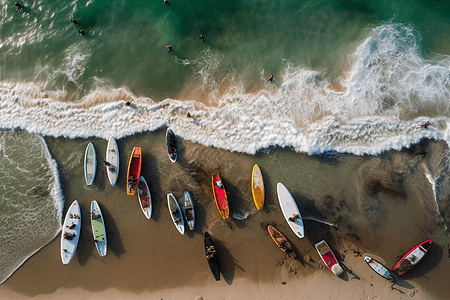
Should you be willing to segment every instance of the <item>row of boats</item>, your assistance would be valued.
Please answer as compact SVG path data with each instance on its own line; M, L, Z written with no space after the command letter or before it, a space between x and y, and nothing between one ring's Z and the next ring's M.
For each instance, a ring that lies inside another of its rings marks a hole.
M140 147L134 147L129 161L127 175L127 195L134 195L138 190L138 197L140 205L145 216L150 220L152 212L152 207L150 191L144 177L140 175L141 170L142 152ZM185 220L190 230L194 230L195 224L195 214L193 200L189 192L185 191L183 197L183 210L182 212L177 200L172 193L167 194L167 203L172 221L179 232L184 235L185 227ZM282 183L277 183L277 193L280 207L287 222L292 231L300 238L304 237L304 224L298 207L290 192ZM400 276L404 274L417 264L425 255L431 247L431 240L426 240L412 249L391 269ZM224 219L228 219L230 214L227 196L224 185L218 174L213 174L212 179L212 189L215 202L220 215ZM105 165L107 166L108 177L112 187L116 183L119 171L119 159L117 142L112 136L108 143ZM264 205L265 194L263 177L260 167L255 163L252 172L252 179L251 186L253 199L257 209L261 210ZM316 249L325 265L337 276L342 276L343 271L327 242L323 240L315 244ZM96 162L95 149L90 142L85 153L84 165L86 184L91 185L95 176ZM284 252L292 258L296 257L293 247L282 233L273 226L268 226L268 231L276 245ZM205 233L205 254L214 277L218 280L216 261L217 261L217 254L210 236ZM106 255L106 237L103 220L101 217L103 226L96 226L92 225L95 243L100 256ZM174 133L169 127L166 131L166 148L169 158L173 163L177 161L178 153L178 143ZM364 260L376 273L390 281L394 281L390 271L381 263L370 257L366 256ZM61 255L68 257L75 252L62 245ZM104 251L101 245L103 241L98 237L104 233ZM100 218L92 219L92 206L91 208L91 222L98 222ZM76 229L69 229L70 225L65 224L64 231ZM62 240L67 240L63 233ZM68 210L66 221L71 209ZM95 212L95 216L102 215ZM210 249L214 248L212 252L206 249ZM78 205L75 201L72 205Z

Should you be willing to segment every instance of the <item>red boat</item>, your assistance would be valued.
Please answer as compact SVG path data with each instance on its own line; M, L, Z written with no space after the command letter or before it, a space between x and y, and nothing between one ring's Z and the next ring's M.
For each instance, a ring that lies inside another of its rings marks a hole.
M410 250L395 266L392 270L399 276L403 275L404 274L410 270L424 257L431 247L432 241L433 240L429 239L419 244Z
M218 174L216 174L212 176L212 185L215 202L220 214L223 219L227 219L229 216L229 207L227 199L227 196L222 182Z
M296 254L292 246L283 234L273 226L269 225L267 228L269 233L273 240L279 248L289 256L289 257L294 258L296 257Z
M139 147L134 147L129 163L127 177L127 194L130 195L134 195L138 186L140 176L141 166L141 148Z

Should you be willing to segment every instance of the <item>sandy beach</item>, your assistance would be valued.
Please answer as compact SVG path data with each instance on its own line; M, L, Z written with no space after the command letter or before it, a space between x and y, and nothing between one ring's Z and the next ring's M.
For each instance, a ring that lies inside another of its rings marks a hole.
M250 156L207 147L180 139L178 163L171 163L165 152L163 129L118 140L121 160L119 179L115 187L110 187L103 164L107 140L91 139L97 149L99 165L93 187L85 186L81 162L88 139L45 138L51 153L58 164L65 201L64 213L71 202L77 198L82 209L82 228L77 252L69 265L62 265L60 255L60 235L24 263L0 288L0 299L302 299L449 299L450 293L446 285L450 264L448 248L450 241L446 227L450 214L449 200L439 202L440 216L433 189L426 174L445 181L446 167L440 159L448 147L443 143L425 140L401 152L391 151L379 156L330 155L310 156L285 149L275 149ZM126 168L133 145L143 148L142 174L148 181L154 206L152 219L147 220L142 213L136 196L127 196L125 189ZM365 254L372 256L390 268L415 245L429 238L433 239L431 250L418 266L392 284L372 271L363 260ZM166 193L173 192L180 204L184 190L191 191L196 211L196 230L180 236L171 221L166 202ZM296 200L305 222L305 238L299 240L290 230L280 210L276 193L276 182L283 182ZM89 206L94 198L99 203L105 219L108 241L108 253L102 259L95 250L90 226ZM213 200L210 175L220 173L226 188L233 218L221 220ZM313 245L323 239L327 241L345 270L342 279L333 275L322 262ZM266 188L266 201L262 211L257 211L253 203L250 186L253 163L261 166ZM204 254L202 234L209 231L216 245L221 265L221 280L216 282L210 272ZM290 259L274 244L267 231L267 225L273 225L284 233L295 249L298 258ZM440 199L449 199L445 191L440 191Z

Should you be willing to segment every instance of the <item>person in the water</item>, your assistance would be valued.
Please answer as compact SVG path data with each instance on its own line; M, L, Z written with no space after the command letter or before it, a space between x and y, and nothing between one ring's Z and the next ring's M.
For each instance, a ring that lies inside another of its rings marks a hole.
M167 50L168 49L167 53L169 53L174 50L172 50L173 45L166 46Z
M172 6L169 1L165 0L163 0L165 4L169 5L171 8Z
M201 34L199 38L199 40L203 40L201 41L205 42L205 38L203 34Z
M21 3L15 2L15 4L13 5L17 6L16 12L17 12L24 7L22 7L23 5L23 0Z
M78 34L79 32L83 37L85 34L84 30L78 30Z
M80 19L72 19L69 21L75 24L78 24L80 21Z
M271 75L268 79L269 82L273 82L274 80L274 75Z

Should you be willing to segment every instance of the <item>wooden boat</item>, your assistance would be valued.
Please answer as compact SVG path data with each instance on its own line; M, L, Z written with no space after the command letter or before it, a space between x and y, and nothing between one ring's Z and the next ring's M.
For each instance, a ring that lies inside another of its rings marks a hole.
M212 239L208 233L209 232L205 232L204 237L204 243L205 253L209 267L216 281L220 281L220 270L219 261L217 255L217 251L213 242Z
M262 174L260 169L258 165L256 163L253 168L252 175L252 194L256 208L259 210L263 209L265 196L264 184Z
M107 242L106 231L103 216L100 208L97 202L95 200L91 202L91 211L90 209L91 217L91 223L94 241L98 252L101 257L105 256L107 252Z
M337 260L334 254L331 250L327 243L323 240L316 244L315 243L315 247L325 265L329 268L332 273L339 277L343 275L343 270L342 268L337 261Z
M364 260L368 265L371 268L379 275L384 278L394 283L396 281L395 280L392 276L389 271L386 267L376 260L368 256L365 256Z
M431 238L419 244L413 248L396 264L392 270L399 276L401 276L410 270L424 257L431 247L432 242Z
M68 264L73 257L77 247L79 239L81 228L81 210L76 199L71 205L68 210L66 214L61 235L61 257L63 264Z
M152 214L152 206L151 195L148 186L144 177L142 176L141 175L139 180L138 187L138 199L142 210L147 219L150 219Z
M170 159L173 163L176 162L177 158L177 156L178 146L176 137L172 130L169 128L167 128L166 133L166 139L165 137L166 147L167 153Z
M139 147L134 147L129 162L127 176L127 194L130 195L134 195L136 191L138 184L140 176L141 168L141 148Z
M267 228L270 235L277 246L291 258L295 258L296 254L292 246L283 234L274 227L270 225Z
M227 219L229 216L229 207L227 199L227 197L224 186L218 174L216 174L212 176L212 185L215 202L220 214L223 219Z
M192 198L189 192L185 190L183 197L183 209L186 220L188 226L191 231L194 230L195 224L195 213Z
M180 233L180 234L184 235L185 229L184 223L183 216L178 203L175 197L171 192L167 196L168 206L171 218L175 226Z

